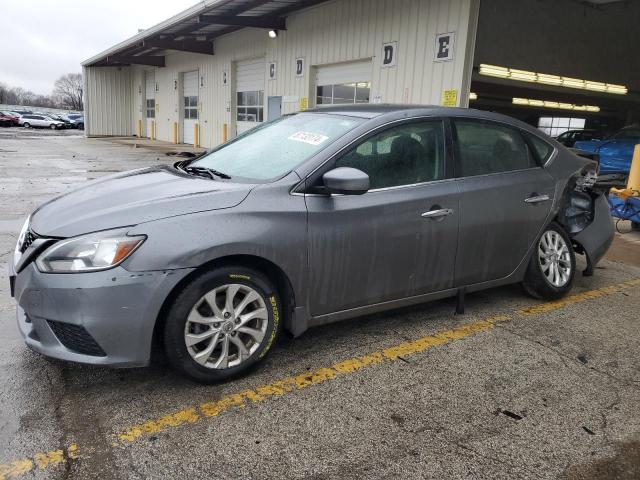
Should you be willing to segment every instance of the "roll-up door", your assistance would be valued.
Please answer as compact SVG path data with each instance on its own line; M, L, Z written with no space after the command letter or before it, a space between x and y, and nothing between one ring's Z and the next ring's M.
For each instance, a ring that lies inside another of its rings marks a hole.
M237 97L236 110L237 133L240 134L258 125L259 123L264 121L264 101L265 79L265 59L255 59L251 60L236 62L236 92Z
M146 114L145 127L146 137L152 138L152 124L155 120L155 73L151 71L152 72L145 72L145 96Z
M369 103L370 99L372 68L372 64L370 60L322 66L317 67L316 80L316 105L320 106L324 105L362 103Z
M198 122L198 71L193 71L191 72L184 72L183 77L183 143L190 144L195 144L195 126Z

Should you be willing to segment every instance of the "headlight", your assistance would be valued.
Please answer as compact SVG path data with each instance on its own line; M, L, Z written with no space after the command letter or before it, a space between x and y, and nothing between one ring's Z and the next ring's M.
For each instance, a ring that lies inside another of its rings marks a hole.
M30 217L28 217L25 222L19 234L17 242L15 247L14 254L14 264L16 266L22 255L22 249L28 230L30 221Z
M36 265L41 272L50 273L78 273L105 270L116 266L123 261L144 242L147 236L128 236L121 230L117 232L101 232L58 242L43 252L36 260Z

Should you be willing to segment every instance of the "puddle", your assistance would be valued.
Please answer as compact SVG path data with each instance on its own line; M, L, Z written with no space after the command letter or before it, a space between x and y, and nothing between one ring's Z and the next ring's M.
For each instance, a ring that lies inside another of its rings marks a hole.
M587 464L574 466L567 469L560 478L567 480L635 480L640 479L640 439L628 442L618 442L615 454L612 458L606 458Z

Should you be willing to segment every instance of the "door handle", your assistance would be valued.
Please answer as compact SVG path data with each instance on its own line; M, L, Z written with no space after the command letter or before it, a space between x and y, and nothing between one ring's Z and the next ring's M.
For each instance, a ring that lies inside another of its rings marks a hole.
M420 215L424 218L428 218L435 219L447 216L453 214L453 209L445 208L443 209L436 209L425 212Z
M549 195L534 195L536 196L532 196L525 199L525 203L534 204L540 203L542 202L549 201L550 199Z

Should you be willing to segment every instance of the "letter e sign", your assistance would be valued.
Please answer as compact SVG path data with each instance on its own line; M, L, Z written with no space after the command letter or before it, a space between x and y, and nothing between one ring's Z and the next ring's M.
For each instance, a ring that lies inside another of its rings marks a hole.
M398 42L397 41L393 42L385 43L384 42L382 52L382 67L385 68L392 67L396 66L397 54L397 48Z
M275 80L277 75L277 63L275 62L270 62L269 65L269 70L268 74L269 76L269 80Z
M448 33L440 34L436 35L435 52L435 56L434 61L436 62L449 61L454 59L455 32L450 32Z

